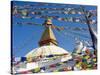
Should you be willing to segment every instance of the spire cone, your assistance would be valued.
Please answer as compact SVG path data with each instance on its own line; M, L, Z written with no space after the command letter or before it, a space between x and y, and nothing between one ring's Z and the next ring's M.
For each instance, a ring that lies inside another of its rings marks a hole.
M52 27L53 25L51 19L47 19L44 23L43 25L45 26L45 29L39 42L39 46L50 45L58 45L57 40L56 42L56 38L53 32Z

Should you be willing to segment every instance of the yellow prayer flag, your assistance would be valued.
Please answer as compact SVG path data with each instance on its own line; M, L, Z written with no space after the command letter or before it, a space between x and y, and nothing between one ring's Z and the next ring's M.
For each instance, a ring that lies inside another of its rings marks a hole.
M89 59L91 57L87 55L86 57L85 55L85 59Z
M93 61L96 62L96 58L94 58Z
M32 57L27 57L27 61L28 63L32 62Z
M40 68L37 68L33 71L35 72L39 72L40 70Z

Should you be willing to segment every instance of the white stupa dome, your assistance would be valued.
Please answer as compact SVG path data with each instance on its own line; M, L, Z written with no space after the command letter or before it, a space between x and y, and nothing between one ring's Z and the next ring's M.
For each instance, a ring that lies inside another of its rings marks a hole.
M70 59L72 59L72 57L70 53L64 49L55 45L47 45L49 46L45 45L47 46L42 46L38 48L36 48L31 51L27 54L26 55L25 57L29 58L32 57L33 58L39 56L43 56L56 55L62 55L62 56L57 58L54 60L49 60L49 58L44 57L41 59L40 60L39 62L38 60L36 64L35 62L35 67L31 66L30 65L28 69L32 69L33 68L47 66L53 64L62 62L67 61ZM63 54L64 54L64 55L63 56ZM48 60L48 61L47 62L47 60ZM30 63L29 62L29 64L30 64ZM37 65L37 66L36 67L36 65Z
M30 57L43 56L47 56L52 54L53 55L67 54L70 55L70 53L62 48L54 45L50 45L48 46L42 46L38 48L33 49L33 50L26 54L26 57Z

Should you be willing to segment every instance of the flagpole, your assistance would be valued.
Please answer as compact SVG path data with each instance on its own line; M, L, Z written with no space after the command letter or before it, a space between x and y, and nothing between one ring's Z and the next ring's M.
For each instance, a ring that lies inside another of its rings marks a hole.
M93 31L93 30L90 25L89 19L86 15L86 11L85 11L83 6L81 6L81 8L84 14L86 21L86 22L88 26L89 32L91 36L92 41L94 50L97 50L96 43L97 43L97 39L94 34Z

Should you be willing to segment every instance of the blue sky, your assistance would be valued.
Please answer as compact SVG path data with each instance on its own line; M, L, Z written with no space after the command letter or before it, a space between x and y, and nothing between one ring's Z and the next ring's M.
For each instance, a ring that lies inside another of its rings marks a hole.
M13 47L12 45L13 51L13 56L17 57L24 56L33 49L39 47L38 43L45 28L43 27L45 26L40 26L32 25L34 26L26 25L24 26L16 25L16 22L35 22L39 24L42 24L43 23L45 19L42 18L38 19L33 19L35 18L30 19L26 18L27 19L19 18L18 18L14 16L12 16L12 20L13 18L12 23L13 21L12 26L12 33ZM82 40L85 40L90 41L91 39L88 31L82 32L80 32L80 36L73 33L70 33L70 30L66 30L65 32L65 30L60 32L54 29L53 30L53 31L56 37L58 42L59 42L59 46L70 52L72 52L75 46L75 40L72 36L78 37ZM65 22L61 22L53 19L52 21L54 25L58 26L69 27L82 27L87 28L87 26L88 25L79 23ZM45 5L33 7L34 8L45 8L43 7L50 8L55 8L53 7L60 8L74 7L78 7L81 5L77 5L65 4L67 6L60 6L64 4L53 4L56 6L52 6L52 3L48 4L48 6L43 6ZM16 1L12 4L14 5L21 6L28 5L33 4L31 5L37 4L39 3L33 2L28 2ZM59 14L61 15L57 14L45 14L48 15L54 15L54 16L56 15L62 17L79 16L77 15L69 15ZM91 9L95 10L96 8L96 6L88 6L86 5L84 6L86 10L90 10ZM68 34L66 35L62 34L64 33ZM85 36L87 37L89 38L85 38ZM32 16L34 15L29 15ZM31 10L32 12L32 9Z

